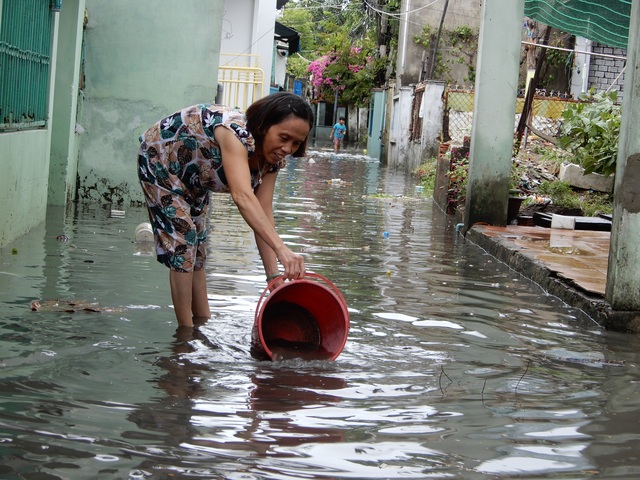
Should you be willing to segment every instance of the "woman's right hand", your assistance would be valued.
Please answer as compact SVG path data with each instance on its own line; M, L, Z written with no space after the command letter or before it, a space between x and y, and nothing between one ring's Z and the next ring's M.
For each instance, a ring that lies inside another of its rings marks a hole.
M289 280L293 280L305 277L306 271L304 257L291 251L286 245L280 252L277 252L277 257L279 261L284 268L283 278Z

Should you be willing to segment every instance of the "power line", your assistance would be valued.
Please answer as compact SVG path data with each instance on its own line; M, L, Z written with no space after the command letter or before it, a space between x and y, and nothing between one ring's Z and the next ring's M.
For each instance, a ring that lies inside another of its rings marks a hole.
M435 0L428 4L410 11L403 12L398 14L395 14L381 10L371 5L367 0L363 0L366 5L371 9L381 14L381 15L385 15L394 18L401 18L402 15L408 15L419 11L432 6L442 0Z

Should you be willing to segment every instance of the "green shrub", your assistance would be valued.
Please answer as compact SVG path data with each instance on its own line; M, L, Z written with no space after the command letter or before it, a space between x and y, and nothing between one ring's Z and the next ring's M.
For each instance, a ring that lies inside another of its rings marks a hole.
M558 145L574 154L575 161L585 169L585 173L596 173L608 176L615 173L618 150L618 144L620 132L621 114L620 106L616 104L617 98L617 91L594 94L593 89L581 98L584 102L572 103L563 113L563 122L558 140Z
M437 164L437 158L430 158L425 161L416 169L414 173L418 178L419 182L417 183L424 188L424 194L432 195L434 191L435 187L436 174Z
M572 189L570 184L567 182L557 180L552 182L544 181L538 186L537 191L541 194L551 199L552 203L555 205L571 208L581 208L581 203L580 196Z

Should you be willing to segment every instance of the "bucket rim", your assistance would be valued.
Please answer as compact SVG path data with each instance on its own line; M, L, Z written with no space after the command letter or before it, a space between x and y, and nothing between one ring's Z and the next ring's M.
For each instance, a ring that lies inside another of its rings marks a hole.
M345 328L348 333L350 326L350 321L348 309L346 301L337 286L324 276L313 272L307 272L304 278L287 281L271 291L272 287L281 275L274 278L270 281L263 291L258 301L255 312L254 319L255 326L258 327L258 321L261 317L261 313L266 303L267 296L274 294L289 285L296 284L311 284L321 286L337 297L341 308L344 311L346 323ZM259 342L261 347L269 359L273 360L273 353L268 347L261 328L256 328ZM329 361L335 360L343 350L347 340L347 334L345 334L339 349L330 357L326 359Z

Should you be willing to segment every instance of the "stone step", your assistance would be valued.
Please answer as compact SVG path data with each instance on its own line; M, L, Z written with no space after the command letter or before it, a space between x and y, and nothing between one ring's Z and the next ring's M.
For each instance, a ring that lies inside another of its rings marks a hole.
M581 216L575 216L575 225L574 229L577 230L604 231L611 231L611 219L604 218L601 216L597 217ZM533 215L533 225L547 228L551 228L554 214L539 212L535 212Z

